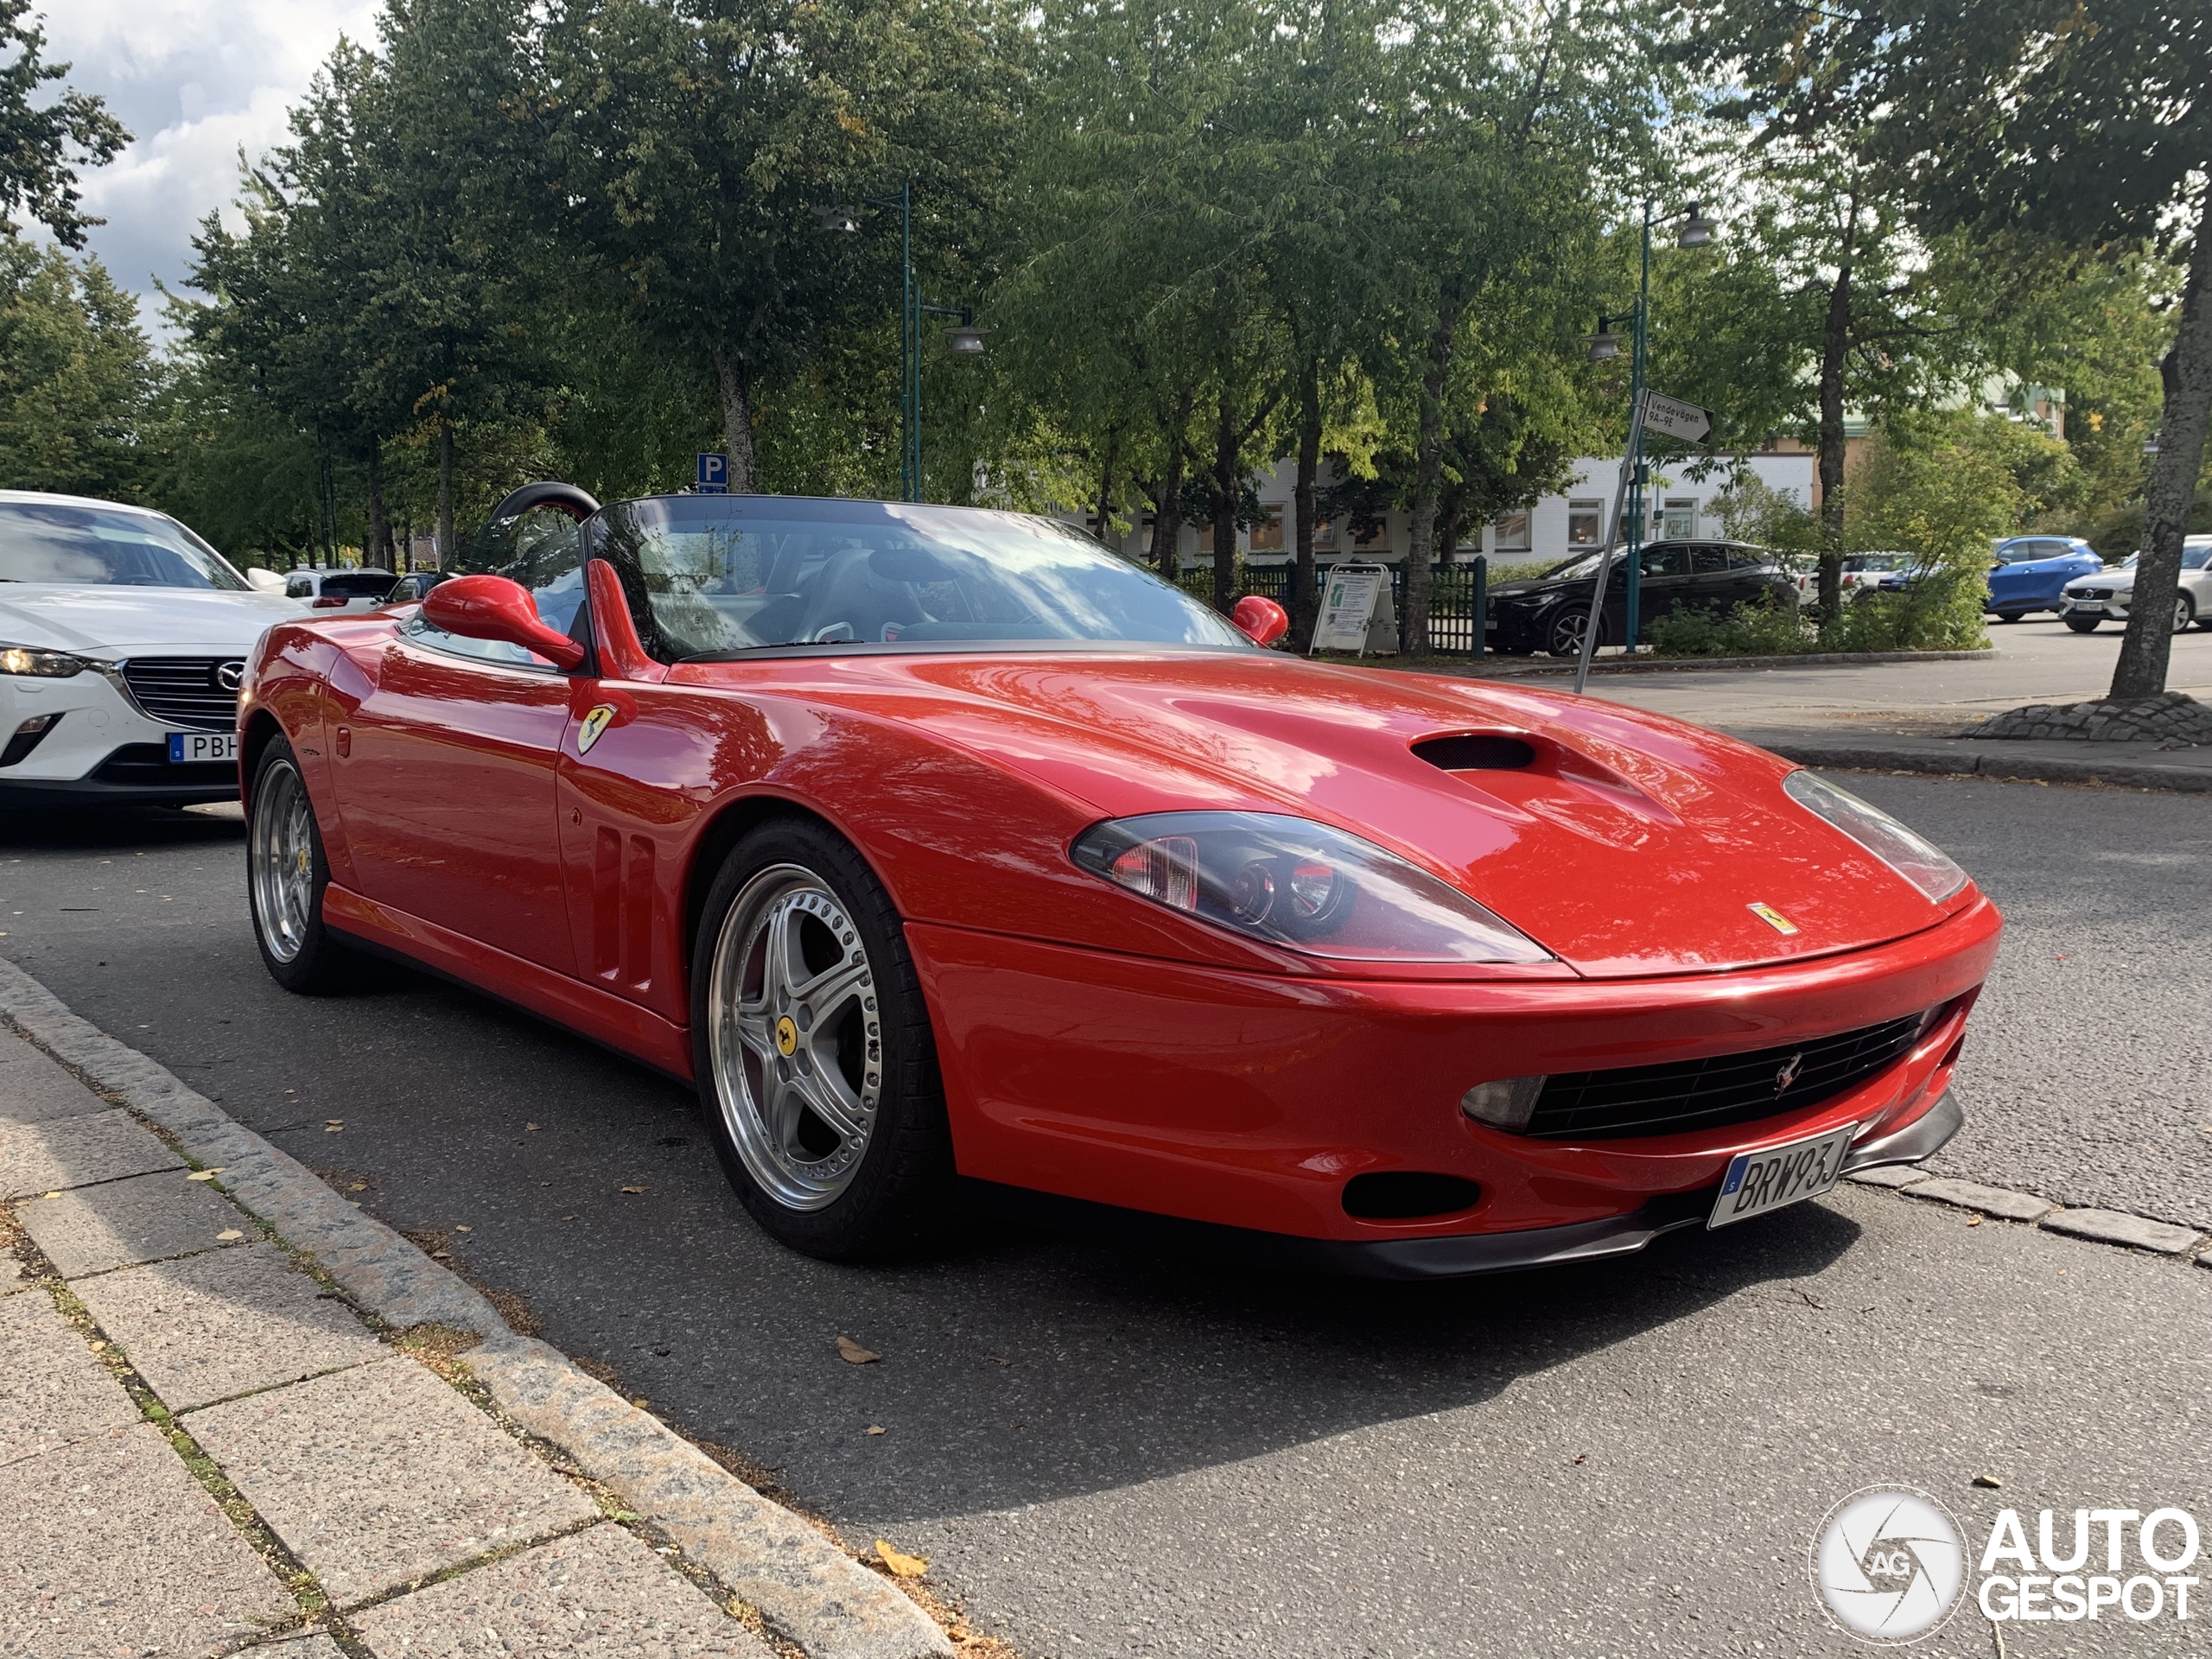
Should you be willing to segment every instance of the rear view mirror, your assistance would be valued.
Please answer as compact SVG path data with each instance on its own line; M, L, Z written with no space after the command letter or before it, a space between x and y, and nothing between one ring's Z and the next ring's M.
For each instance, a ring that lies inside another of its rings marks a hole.
M256 592L282 595L286 590L286 579L280 573L257 567L247 569L244 574L250 587Z
M568 671L582 664L587 653L579 643L542 621L530 592L508 578L487 575L455 576L440 582L423 601L421 615L430 626L460 637L499 641L521 646Z
M1236 603L1230 616L1233 624L1262 647L1270 645L1288 632L1289 620L1282 607L1272 600L1255 594L1249 594Z

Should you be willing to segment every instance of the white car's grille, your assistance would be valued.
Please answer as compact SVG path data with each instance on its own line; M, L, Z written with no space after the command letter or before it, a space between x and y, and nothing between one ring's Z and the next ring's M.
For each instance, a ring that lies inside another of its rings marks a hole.
M237 658L134 658L118 664L120 672L139 709L156 721L212 731L229 731L236 725L238 692L245 664Z

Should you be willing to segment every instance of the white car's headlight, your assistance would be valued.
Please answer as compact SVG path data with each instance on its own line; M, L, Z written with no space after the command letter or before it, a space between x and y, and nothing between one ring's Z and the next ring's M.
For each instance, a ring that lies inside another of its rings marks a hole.
M1151 814L1096 824L1078 836L1069 851L1075 864L1153 902L1221 927L1310 956L1337 960L1414 963L1534 963L1551 960L1549 953L1475 900L1377 846L1332 828L1293 817L1248 812L1197 811Z
M1810 772L1802 770L1789 774L1783 787L1795 800L1853 839L1902 875L1932 900L1942 900L1956 893L1969 880L1966 872L1943 852L1886 813Z
M72 677L92 665L83 659L66 652L19 645L0 645L0 674L20 677L49 678Z

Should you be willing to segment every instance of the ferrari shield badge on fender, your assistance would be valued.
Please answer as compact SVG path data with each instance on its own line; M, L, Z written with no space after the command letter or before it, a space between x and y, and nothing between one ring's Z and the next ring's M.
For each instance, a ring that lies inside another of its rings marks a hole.
M594 706L586 714L579 726L576 741L579 755L588 753L616 716L618 711L612 704L601 703Z
M1747 907L1758 917L1783 936L1794 936L1800 932L1799 927L1777 910L1764 902L1753 901Z

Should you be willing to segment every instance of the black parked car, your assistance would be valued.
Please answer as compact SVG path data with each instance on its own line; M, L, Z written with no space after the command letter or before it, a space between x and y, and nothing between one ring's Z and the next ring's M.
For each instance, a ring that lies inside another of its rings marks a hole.
M1642 549L1638 638L1646 639L1651 622L1681 608L1711 608L1724 614L1732 606L1770 595L1775 605L1796 609L1798 601L1794 578L1774 553L1735 542L1662 541ZM1589 611L1599 555L1595 550L1576 556L1540 576L1502 582L1491 589L1487 640L1493 650L1518 656L1544 650L1562 658L1578 653ZM1618 552L1608 579L1599 645L1622 643L1625 628L1625 561Z

